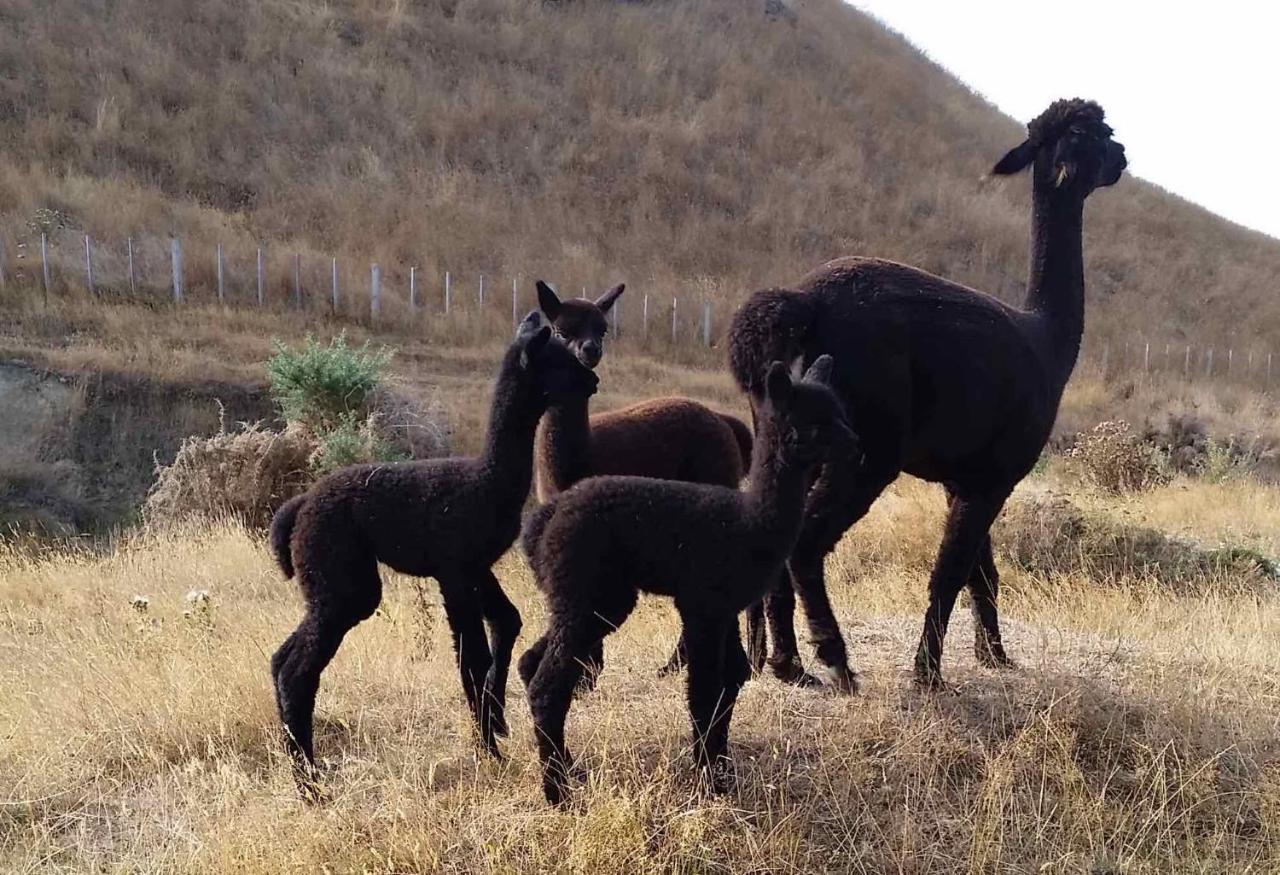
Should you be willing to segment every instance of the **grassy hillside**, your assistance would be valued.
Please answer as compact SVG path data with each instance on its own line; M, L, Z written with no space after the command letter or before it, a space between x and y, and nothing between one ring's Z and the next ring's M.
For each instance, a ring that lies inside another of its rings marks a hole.
M256 241L267 241L277 275L295 250L311 265L330 252L404 271L540 275L594 286L622 278L647 291L714 294L735 302L756 286L785 281L837 254L866 253L906 260L1016 300L1025 270L1029 199L1027 179L981 183L980 177L1022 131L881 26L837 0L806 0L794 22L769 18L755 1L537 3L526 0L263 0L257 3L125 0L4 0L0 12L0 221L13 253L38 215L73 253L78 229L118 245L125 235L182 234L189 242L194 284L207 280L215 240L242 264ZM1086 223L1092 342L1140 333L1159 339L1260 346L1280 328L1273 278L1280 274L1280 242L1239 228L1134 179L1093 198ZM1111 118L1122 140L1126 119Z

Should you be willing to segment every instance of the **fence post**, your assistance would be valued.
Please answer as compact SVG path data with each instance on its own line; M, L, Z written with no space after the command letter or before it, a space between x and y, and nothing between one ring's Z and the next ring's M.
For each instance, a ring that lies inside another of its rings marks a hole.
M1104 344L1104 347L1102 361L1102 374L1104 378L1107 376L1108 370L1109 348L1109 344Z
M225 274L224 249L223 245L220 241L217 245L216 256L217 288L218 300L220 304L225 303Z
M137 291L136 284L133 243L131 236L127 240L127 255L128 265L129 283L131 295L136 296Z
M643 300L642 325L642 335L647 339L648 331L649 294L645 293Z
M451 285L451 277L449 271L445 271L444 294L444 309L445 315L448 315L450 311Z
M333 315L336 315L339 307L339 284L337 258L331 256L331 302Z
M1213 353L1213 348L1210 347L1207 354L1206 377L1212 377Z
M621 302L621 298L615 300L611 310L613 329L615 336L620 336L619 322L619 318Z
M300 254L295 252L294 265L294 302L296 308L301 309L301 296L300 273Z
M1269 387L1271 383L1272 371L1272 353L1269 352L1267 358L1267 371L1266 382Z
M672 341L675 342L677 335L677 320L678 298L673 298L672 317Z
M84 236L86 269L86 280L88 291L92 297L95 293L91 254L91 246L90 235L86 233Z
M412 265L410 269L409 290L409 305L411 313L415 311L416 307L416 267Z
M484 305L484 275L480 273L479 282L478 305L482 309Z
M1226 375L1229 378L1232 372L1233 358L1233 349L1229 347L1228 354L1228 361Z
M513 330L518 324L518 281L516 277L513 277L512 282L512 324Z
M1149 372L1150 346L1149 340L1144 345L1144 362L1143 369L1145 374Z
M711 321L712 305L710 300L704 300L703 317L703 341L705 347L711 347Z
M257 302L260 307L264 305L265 301L264 282L264 267L262 250L259 246L257 249L256 264Z
M380 311L381 275L380 266L376 263L371 266L370 308L371 318L376 321Z
M1189 377L1190 355L1190 347L1188 344L1185 349L1184 360L1184 379Z
M0 291L4 290L6 286L5 259L5 250L3 238L0 238Z
M172 237L171 242L171 252L173 287L173 295L175 304L181 304L183 300L183 276L181 243L177 237Z
M41 232L41 248L42 270L43 289L45 302L47 305L50 289L50 273L47 248L47 233Z

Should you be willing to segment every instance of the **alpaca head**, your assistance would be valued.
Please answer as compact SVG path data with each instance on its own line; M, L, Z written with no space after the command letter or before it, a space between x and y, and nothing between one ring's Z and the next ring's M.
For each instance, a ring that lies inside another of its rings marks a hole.
M1028 123L1028 138L1004 156L991 171L999 175L1013 174L1033 164L1036 184L1066 196L1084 197L1098 187L1111 185L1118 181L1127 164L1123 145L1113 140L1111 127L1105 123L1103 110L1095 102L1076 99L1054 101L1039 117Z
M595 393L599 378L587 367L563 344L553 338L551 326L544 324L540 313L536 310L530 312L520 324L512 350L518 354L518 366L523 384L533 389L545 404L553 404L587 398Z
M539 280L536 284L539 303L542 312L550 322L555 334L574 354L582 364L589 368L595 368L603 357L604 339L608 331L607 315L625 288L625 284L618 284L593 301L584 299L562 301L551 287Z
M813 463L821 459L833 445L838 443L845 447L856 448L857 441L841 404L831 388L831 376L834 362L830 355L822 355L815 360L801 379L794 381L784 364L776 361L771 364L766 377L763 416L772 419L778 438L778 451L786 462Z

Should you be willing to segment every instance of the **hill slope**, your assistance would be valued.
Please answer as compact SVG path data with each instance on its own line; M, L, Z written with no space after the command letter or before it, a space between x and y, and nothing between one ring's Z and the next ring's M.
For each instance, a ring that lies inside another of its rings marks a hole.
M41 207L56 209L62 223L105 239L173 233L243 249L263 240L306 253L334 252L429 271L535 274L596 285L619 278L659 292L696 286L737 300L755 287L788 280L829 257L858 252L905 260L1017 300L1024 275L1029 204L1028 181L978 182L1022 130L900 39L838 0L807 0L794 22L770 19L756 1L531 3L526 0L284 0L150 3L145 0L6 0L0 12L0 221L13 240ZM1163 339L1257 344L1280 328L1273 278L1280 273L1280 246L1134 179L1093 198L1087 221L1091 338L1138 331ZM1126 120L1111 118L1122 140Z

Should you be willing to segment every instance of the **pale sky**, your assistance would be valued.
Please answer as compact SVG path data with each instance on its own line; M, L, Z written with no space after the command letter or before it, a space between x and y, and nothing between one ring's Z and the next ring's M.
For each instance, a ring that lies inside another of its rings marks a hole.
M1210 3L1079 0L1051 3L1003 0L852 0L854 6L873 14L1012 117L1026 123L1059 96L1097 99L1126 149L1131 172L1241 224L1280 237L1280 93L1280 4L1264 0L1220 0Z

